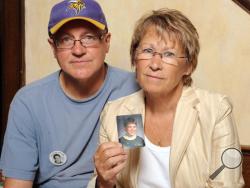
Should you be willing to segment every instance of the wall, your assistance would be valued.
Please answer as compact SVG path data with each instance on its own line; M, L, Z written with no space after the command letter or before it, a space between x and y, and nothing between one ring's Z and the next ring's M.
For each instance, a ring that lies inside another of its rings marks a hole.
M230 97L234 105L234 112L238 128L241 144L250 145L250 139L249 135L250 131L250 99L250 66L249 62L250 56L250 15L248 14L230 0L211 0L207 1L193 0L98 0L104 9L110 30L112 34L111 51L106 59L108 63L125 69L130 70L129 57L129 45L135 21L144 13L149 10L163 7L167 7L181 10L184 14L188 16L196 27L200 35L201 50L198 67L194 75L195 85L214 91L226 94ZM55 3L59 0L25 0L26 18L26 77L27 83L40 78L58 69L58 67L47 42L47 26L50 8Z

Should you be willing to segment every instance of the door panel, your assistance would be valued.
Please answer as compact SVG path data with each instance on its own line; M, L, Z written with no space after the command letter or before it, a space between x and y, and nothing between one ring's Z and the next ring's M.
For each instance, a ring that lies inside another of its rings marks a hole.
M24 59L24 40L25 42L24 33L24 0L1 0L0 3L0 71L1 75L0 84L0 114L0 150L2 145L3 137L6 127L7 117L10 103L17 90L24 85L25 77L24 72L25 68Z

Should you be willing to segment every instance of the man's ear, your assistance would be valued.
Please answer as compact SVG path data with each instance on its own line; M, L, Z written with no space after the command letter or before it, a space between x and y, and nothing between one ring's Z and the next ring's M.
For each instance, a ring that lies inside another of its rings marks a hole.
M48 42L53 52L55 59L56 57L56 47L54 42L52 38L48 38Z
M110 45L111 36L111 33L107 33L104 39L104 41L106 45L106 53L110 52L109 51Z

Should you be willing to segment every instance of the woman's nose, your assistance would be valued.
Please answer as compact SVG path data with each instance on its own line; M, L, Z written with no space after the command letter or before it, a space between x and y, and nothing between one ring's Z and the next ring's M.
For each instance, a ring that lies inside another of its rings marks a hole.
M162 64L162 58L161 54L158 53L154 55L151 60L150 64L150 68L153 70L161 70L163 65L162 66L163 62Z

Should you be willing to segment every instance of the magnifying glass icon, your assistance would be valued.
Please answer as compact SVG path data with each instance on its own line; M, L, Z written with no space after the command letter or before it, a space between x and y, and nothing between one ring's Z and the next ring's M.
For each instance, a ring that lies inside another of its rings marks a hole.
M222 153L221 160L222 164L211 176L210 174L210 179L212 179L212 180L225 168L233 169L237 168L241 165L243 157L242 156L242 152L235 148L228 148Z

